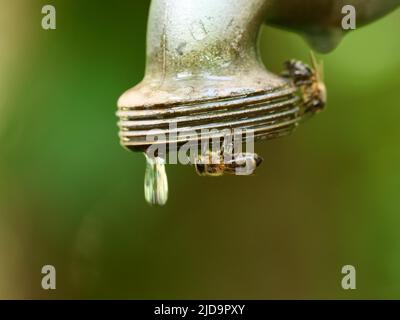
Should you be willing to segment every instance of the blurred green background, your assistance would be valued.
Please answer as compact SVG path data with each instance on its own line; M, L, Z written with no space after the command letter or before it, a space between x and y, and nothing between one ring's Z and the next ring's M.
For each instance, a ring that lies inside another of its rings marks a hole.
M198 299L339 298L400 298L400 148L400 89L400 10L347 36L341 46L331 54L324 56L326 80L329 91L329 105L325 111L303 125L290 137L258 144L255 149L266 159L254 177L199 178L191 167L169 165L170 198L166 208L151 208L145 203L143 194L144 156L130 153L120 147L117 134L116 101L121 93L141 80L144 72L146 23L149 1L120 0L116 1L56 1L0 0L0 298L69 298ZM264 60L270 71L279 72L284 61L290 58L308 60L309 47L296 35L264 26L261 45ZM41 27L41 7L50 3L57 8L57 31L44 31ZM41 287L41 267L48 263L57 268L57 291L44 291ZM357 268L357 291L344 291L341 287L341 267L348 263Z

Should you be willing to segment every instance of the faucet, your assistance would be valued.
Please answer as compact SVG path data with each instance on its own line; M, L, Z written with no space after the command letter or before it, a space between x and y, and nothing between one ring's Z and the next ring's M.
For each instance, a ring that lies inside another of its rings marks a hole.
M312 67L294 59L287 62L285 71L279 76L267 71L261 60L258 47L258 36L263 22L297 32L305 37L313 48L318 51L327 52L335 48L346 31L341 28L342 10L343 5L353 5L356 9L358 27L380 17L398 6L400 0L239 0L152 0L148 22L147 39L147 57L145 75L143 81L125 92L118 100L118 112L121 144L128 150L146 152L151 148L174 143L179 146L189 142L222 138L221 133L237 129L251 131L256 140L276 138L290 134L303 120L320 111L326 103L326 91L319 62L312 56ZM147 201L154 204L165 204L168 188L164 165L168 150L151 155L147 154L148 165L145 176L145 193ZM219 175L223 173L236 172L233 168L250 165L251 170L245 171L250 175L261 162L261 156L241 153L241 157L224 161L205 162L194 160L197 172L203 175ZM211 133L200 139L195 133L214 128L218 133ZM206 154L206 160L215 159Z

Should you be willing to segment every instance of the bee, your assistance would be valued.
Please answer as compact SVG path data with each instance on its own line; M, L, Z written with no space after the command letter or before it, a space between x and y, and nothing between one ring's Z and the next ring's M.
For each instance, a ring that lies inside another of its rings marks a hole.
M323 66L322 62L318 63L312 51L310 55L311 57L312 67L300 61L294 60L290 60L285 63L286 69L283 73L283 76L292 80L293 84L300 89L301 94L305 107L305 113L310 112L318 112L322 110L326 104L327 100L327 91L324 83Z
M258 155L254 153L238 153L234 154L229 157L224 156L224 153L218 153L209 151L199 157L195 164L196 172L201 176L221 176L225 174L238 175L251 175L260 164L262 163L263 159Z

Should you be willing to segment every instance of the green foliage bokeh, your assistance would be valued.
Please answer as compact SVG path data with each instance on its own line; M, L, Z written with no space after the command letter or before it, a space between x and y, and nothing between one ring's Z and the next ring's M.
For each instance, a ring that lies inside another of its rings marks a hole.
M117 134L116 101L121 93L141 80L144 72L146 23L149 1L51 1L57 9L57 30L45 31L40 28L41 10L46 1L5 1L0 2L0 194L0 298L238 298L400 298L400 240L398 236L400 214L400 151L399 146L400 86L400 10L347 36L336 51L320 58L324 60L329 100L327 110L302 125L291 137L257 144L257 152L266 159L254 177L199 178L191 167L169 166L170 198L166 208L152 208L145 203L143 195L144 156L128 152L120 147ZM308 60L309 47L296 35L265 26L261 36L261 49L266 66L272 71L280 73L284 61L291 58ZM41 266L52 263L57 269L57 291L49 293L40 288ZM347 264L355 265L358 272L356 292L346 292L340 288L341 267Z

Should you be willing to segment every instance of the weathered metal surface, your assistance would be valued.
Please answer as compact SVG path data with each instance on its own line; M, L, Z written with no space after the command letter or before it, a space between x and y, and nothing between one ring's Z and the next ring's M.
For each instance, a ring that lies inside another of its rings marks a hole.
M237 0L152 0L148 24L146 73L142 82L122 95L118 102L118 110L121 143L128 148L143 150L151 143L145 139L151 129L159 129L167 134L172 132L168 125L175 122L179 127L172 133L184 133L189 130L200 130L204 128L230 129L238 127L254 129L258 138L269 138L285 135L291 132L303 117L305 107L296 95L297 89L291 80L273 74L266 70L260 59L257 44L260 27L264 21L297 31L316 41L326 39L327 43L320 45L325 48L336 43L337 28L342 16L341 7L346 4L357 6L358 20L363 25L397 6L400 0ZM191 139L186 136L180 143Z
M342 21L343 17L342 8L347 5L353 6L356 10L356 20L357 28L369 23L383 16L400 5L400 0L302 0L271 0L266 17L266 23L290 30L300 34L305 37L311 46L318 51L328 52L334 49L339 43L345 34L349 31L342 28Z
M148 28L146 75L142 83L127 91L119 100L120 133L122 145L135 149L142 149L147 146L146 137L151 129L159 129L166 133L170 133L169 124L176 123L178 127L173 133L178 133L177 142L189 141L191 137L179 138L179 133L203 129L250 128L255 130L256 135L266 137L287 134L295 127L299 119L301 105L295 89L286 79L272 74L266 70L259 57L257 46L257 40L260 27L264 20L269 1L257 0L216 1L212 0L153 0L151 7Z

